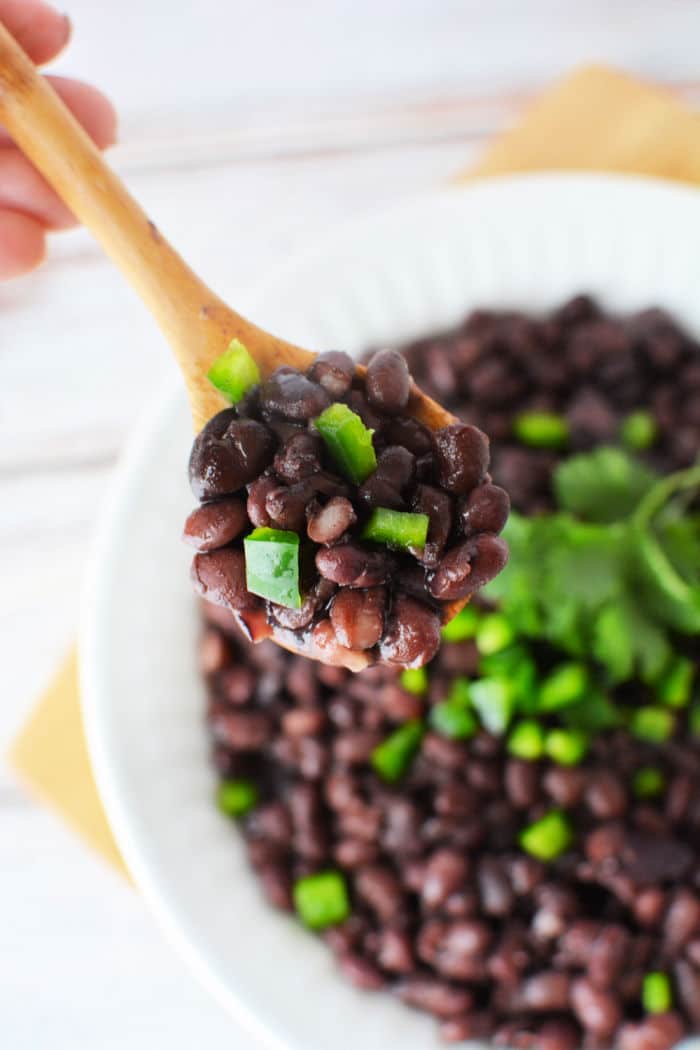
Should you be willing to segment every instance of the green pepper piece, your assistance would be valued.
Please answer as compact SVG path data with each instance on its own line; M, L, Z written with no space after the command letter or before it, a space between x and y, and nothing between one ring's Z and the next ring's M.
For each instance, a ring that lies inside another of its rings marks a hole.
M290 608L300 608L302 603L299 587L299 536L294 532L262 527L258 527L244 539L244 547L246 571L246 585L249 592L280 605Z
M650 448L656 440L658 435L658 427L654 415L644 410L639 410L630 414L623 420L620 432L622 440L628 449L641 451Z
M660 744L666 742L673 734L675 726L675 719L673 713L666 708L647 705L636 709L633 713L630 722L630 730L633 736L650 743Z
M515 640L515 632L509 620L501 613L490 613L481 620L476 633L476 643L480 653L485 656L497 653L507 648Z
M487 730L494 735L500 735L504 733L514 712L515 704L515 694L512 684L506 679L493 677L480 679L472 682L469 692L472 704L477 711L482 723Z
M353 483L360 484L376 469L377 463L375 451L372 442L373 431L367 428L359 415L355 413L344 403L337 402L329 406L314 422L315 426L341 471Z
M647 799L660 796L664 792L666 785L666 779L662 770L651 766L647 766L639 769L634 773L632 784L633 792L637 798Z
M428 690L429 681L427 672L424 666L420 668L408 668L403 670L399 677L399 681L402 688L408 692L418 696L425 695Z
M293 899L298 916L306 926L312 929L321 929L343 922L350 913L350 904L345 880L341 872L334 870L329 870L310 875L297 880L293 888Z
M238 403L251 388L260 382L260 374L258 366L243 344L238 339L233 339L224 353L214 361L207 374L209 381L232 403Z
M255 783L248 779L242 778L238 779L228 779L221 782L218 787L216 797L218 809L228 816L239 818L247 814L257 803L259 796L259 792Z
M441 635L444 642L453 643L464 641L474 638L480 621L479 609L470 604L461 609L449 622L442 627Z
M670 707L679 708L684 707L690 702L692 691L693 678L695 673L695 666L691 660L680 656L674 658L663 674L661 678L656 684L656 692L659 700L664 704Z
M520 835L520 845L527 853L544 862L552 861L568 850L573 840L573 832L569 819L562 810L551 810L541 818L524 829Z
M554 413L539 411L523 412L514 419L513 429L515 437L522 443L531 447L560 449L567 444L570 436L568 421L563 417Z
M425 546L429 524L429 516L424 514L397 511L377 506L373 511L362 532L362 538L400 550L421 549Z
M647 1013L656 1014L665 1013L672 1009L673 1003L672 987L668 975L662 972L656 971L645 975L642 988L642 1006Z
M545 750L548 756L557 764L567 766L578 765L584 758L589 748L589 739L586 733L577 729L562 729L554 728L547 733L545 741Z
M508 738L507 749L512 756L528 761L536 761L543 756L545 744L545 734L541 725L533 720L524 720L517 723L513 728Z
M583 699L589 684L589 674L587 669L583 664L572 661L558 665L541 684L538 707L540 711L550 713L572 705Z
M477 732L480 727L472 709L457 697L447 697L449 698L436 704L431 708L429 717L430 725L437 733L450 739L461 740L471 739Z
M402 725L373 750L371 757L371 764L378 775L386 782L393 783L399 780L407 771L420 745L424 732L424 724L418 720L411 720Z

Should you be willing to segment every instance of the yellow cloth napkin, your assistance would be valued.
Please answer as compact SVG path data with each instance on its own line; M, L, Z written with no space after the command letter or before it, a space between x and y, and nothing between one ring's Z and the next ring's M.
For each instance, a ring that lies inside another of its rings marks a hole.
M700 117L681 106L670 93L602 67L587 67L577 71L544 94L515 127L490 146L478 165L458 178L538 170L596 170L644 174L688 182L700 182ZM14 746L10 758L18 772L36 794L55 809L103 856L126 873L97 794L84 741L79 702L76 651L72 651L45 693Z

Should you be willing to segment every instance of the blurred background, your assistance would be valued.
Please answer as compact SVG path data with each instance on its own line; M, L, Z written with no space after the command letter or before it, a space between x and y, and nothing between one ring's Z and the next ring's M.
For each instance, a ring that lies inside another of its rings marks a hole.
M461 0L304 0L300 3L234 0L68 1L75 39L55 70L93 81L115 101L121 117L121 143L111 154L116 168L197 270L233 304L245 311L248 291L267 270L300 250L333 224L439 185L473 162L489 139L510 124L543 87L582 62L604 62L667 85L683 100L700 107L700 6L696 0L527 0ZM6 748L74 633L83 567L103 492L129 427L148 400L174 375L165 344L140 306L84 232L54 238L49 263L38 273L0 288L0 695L0 748ZM3 926L0 990L3 1043L9 1050L147 1048L167 1042L172 1049L224 1038L241 1050L258 1048L196 986L165 944L140 898L46 811L30 801L8 771L0 768L0 893L13 907Z

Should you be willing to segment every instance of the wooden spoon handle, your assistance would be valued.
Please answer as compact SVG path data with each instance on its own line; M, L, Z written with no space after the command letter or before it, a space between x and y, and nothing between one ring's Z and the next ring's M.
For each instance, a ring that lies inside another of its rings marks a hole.
M209 365L234 336L240 338L256 358L264 375L283 362L305 367L313 355L274 338L233 311L200 280L166 240L104 160L98 149L5 27L0 22L0 119L20 149L28 156L81 223L90 230L139 295L160 326L172 348L184 375L197 428L224 404L205 376Z

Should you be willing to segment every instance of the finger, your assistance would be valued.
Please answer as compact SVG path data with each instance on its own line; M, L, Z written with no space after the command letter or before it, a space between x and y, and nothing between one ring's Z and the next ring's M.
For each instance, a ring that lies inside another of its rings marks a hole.
M68 228L75 224L74 216L56 195L36 169L31 164L17 149L0 149L0 209L8 209L23 213L32 217L49 229L58 230Z
M59 77L47 77L59 95L72 111L78 120L98 146L103 149L113 144L116 140L117 119L115 111L110 101L94 87L75 80ZM4 129L0 128L0 146L12 145L10 137Z
M0 208L0 281L19 276L32 270L43 262L46 252L45 232L41 223L33 217Z
M30 56L35 63L40 64L47 62L61 52L70 38L71 28L68 17L56 11L41 0L0 0L0 20Z

